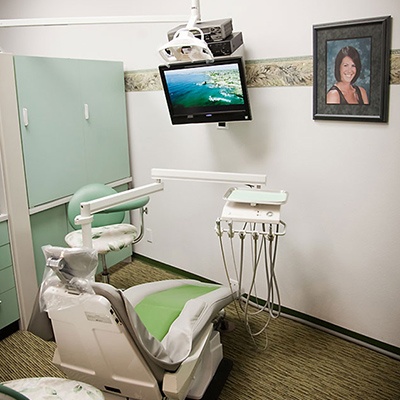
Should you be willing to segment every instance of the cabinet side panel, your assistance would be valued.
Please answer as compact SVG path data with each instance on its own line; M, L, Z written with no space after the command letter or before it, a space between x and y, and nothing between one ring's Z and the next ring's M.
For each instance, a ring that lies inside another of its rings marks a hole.
M4 183L7 206L9 236L16 287L16 290L7 291L8 300L3 300L4 304L8 303L11 305L4 308L11 311L9 315L7 310L6 316L12 315L12 321L6 317L4 324L14 321L18 318L18 306L20 318L20 328L25 330L29 321L37 292L37 285L35 281L35 274L33 250L31 236L23 163L17 105L17 98L15 86L14 61L12 54L0 53L0 148L4 178ZM16 297L18 293L18 302Z
M68 231L68 222L66 210L66 205L63 205L35 214L31 216L32 236L34 248L37 281L40 286L45 268L45 258L41 247L45 245L50 245L64 247L68 247L65 242L64 238Z

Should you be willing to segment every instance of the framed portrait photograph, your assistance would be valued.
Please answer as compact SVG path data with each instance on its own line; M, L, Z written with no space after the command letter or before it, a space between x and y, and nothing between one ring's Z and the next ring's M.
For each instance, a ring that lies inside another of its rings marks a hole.
M315 25L313 27L313 119L326 119L383 122L388 122L389 79L390 75L390 38L391 16Z

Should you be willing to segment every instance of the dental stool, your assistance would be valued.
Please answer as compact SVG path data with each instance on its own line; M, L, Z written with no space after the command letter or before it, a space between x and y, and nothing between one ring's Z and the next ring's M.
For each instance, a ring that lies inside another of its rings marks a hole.
M140 241L143 236L145 207L149 201L149 196L145 197L108 209L94 215L92 225L92 240L93 246L98 252L102 266L102 276L103 282L109 283L109 273L106 262L106 254L112 251L117 251L127 247ZM65 236L65 241L69 247L79 248L83 245L82 231L75 222L75 217L79 215L81 210L81 203L97 199L117 193L114 189L103 184L93 183L82 187L74 194L69 202L67 212L69 223L75 229ZM140 214L141 224L139 233L134 225L123 223L126 212L140 208Z
M42 400L46 399L63 400L104 400L104 396L101 391L94 387L85 383L66 379L50 377L43 377L39 378L28 378L9 381L0 384L0 400L6 400L10 399L19 400Z
M46 310L51 321L57 345L53 361L69 378L85 382L99 388L104 394L106 399L120 400L125 399L150 400L173 399L181 400L186 398L201 399L220 365L224 368L222 346L219 333L214 327L215 321L220 318L221 310L237 296L230 288L215 284L209 284L187 279L168 280L137 285L123 291L105 283L93 282L97 263L97 252L92 249L64 248L45 246L43 250L47 261L46 273L42 282L40 300L42 309Z

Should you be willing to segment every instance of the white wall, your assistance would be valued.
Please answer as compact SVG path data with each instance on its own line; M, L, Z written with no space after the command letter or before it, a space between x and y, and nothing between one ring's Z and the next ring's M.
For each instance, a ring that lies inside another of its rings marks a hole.
M287 235L280 241L277 269L283 305L384 342L400 347L400 267L400 217L400 135L400 85L391 85L389 120L388 124L312 120L312 87L250 88L253 122L231 124L228 131L217 130L215 125L171 126L162 92L144 92L128 93L128 114L133 161L133 172L136 185L149 183L151 167L267 173L269 189L283 189L289 191L289 201L283 208L282 218L288 225ZM312 55L312 24L389 15L393 16L392 48L400 49L400 3L396 0L323 2L311 0L278 2L253 1L201 0L202 20L232 17L235 29L243 32L248 60ZM135 249L138 253L209 278L222 281L224 276L218 242L213 230L215 220L220 214L226 185L172 182L166 182L166 190L152 197L147 225L153 232L153 244L145 240ZM155 50L166 41L165 32L177 24L20 28L0 29L0 46L7 51L17 54L124 60L126 70L154 69L161 61ZM0 18L166 14L189 14L189 0L171 0L167 2L112 1L41 1L3 0L0 12Z

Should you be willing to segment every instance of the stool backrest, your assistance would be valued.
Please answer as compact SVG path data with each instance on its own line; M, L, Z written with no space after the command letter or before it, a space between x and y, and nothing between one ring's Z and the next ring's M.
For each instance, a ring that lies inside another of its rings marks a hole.
M80 229L80 226L75 224L74 220L77 215L80 215L81 211L80 206L82 202L94 200L103 197L117 193L114 189L103 184L93 183L94 184L89 184L77 190L69 202L67 211L69 223L76 230ZM124 219L125 215L125 211L116 211L118 212L106 213L97 213L93 215L94 219L92 223L92 227L99 227L107 225L120 224Z

